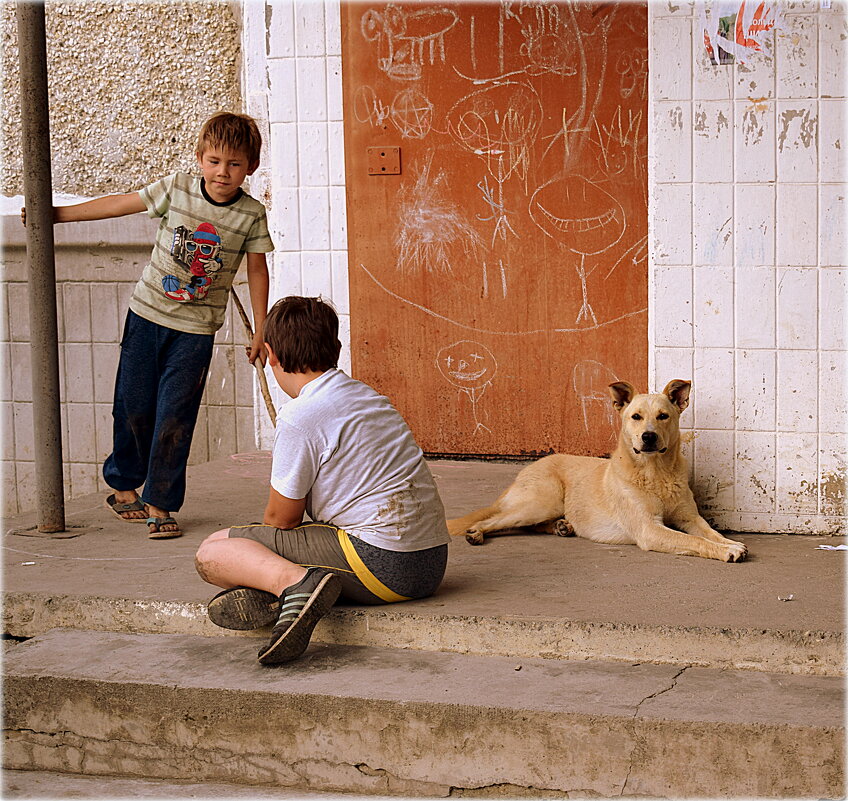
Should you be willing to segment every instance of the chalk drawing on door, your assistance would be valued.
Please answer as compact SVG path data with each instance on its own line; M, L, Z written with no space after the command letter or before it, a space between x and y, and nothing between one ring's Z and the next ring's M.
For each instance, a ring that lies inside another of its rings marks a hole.
M398 229L395 241L398 271L416 274L424 271L451 275L453 261L479 261L479 254L482 248L482 239L460 208L451 198L447 185L447 176L445 170L433 170L431 153L422 167L414 183L401 187L398 193Z
M565 250L579 257L579 261L574 267L581 284L582 304L575 322L594 325L599 324L588 298L586 257L599 255L612 247L620 241L626 229L626 217L622 205L610 194L595 183L580 175L559 175L537 189L531 198L529 212L533 220L544 233L553 239Z
M515 171L522 179L526 177L532 151L542 119L542 104L537 92L531 85L514 81L501 81L471 93L458 101L447 113L447 125L449 133L463 148L481 157L485 162L489 173L499 182L506 181Z
M358 88L354 96L353 105L354 114L357 121L363 124L367 123L374 127L380 127L390 115L391 111L378 96L374 88L368 85L363 85Z
M392 79L402 81L413 81L421 78L425 63L432 65L438 62L444 64L446 59L445 34L457 24L459 17L456 11L446 8L427 8L411 11L390 3L382 12L372 9L364 13L361 19L361 33L366 40L376 44L378 68Z
M572 385L581 407L584 431L601 439L605 434L612 439L614 435L614 411L608 390L609 384L616 382L618 378L608 367L596 360L582 360L575 365L572 372Z
M469 340L462 340L443 347L437 354L435 364L442 376L470 399L474 424L474 435L482 430L492 432L481 420L481 416L488 416L479 407L480 401L497 372L497 361L489 349L481 343Z
M391 120L403 137L422 139L430 132L433 122L433 105L429 98L416 88L408 88L398 93L394 98L391 105Z

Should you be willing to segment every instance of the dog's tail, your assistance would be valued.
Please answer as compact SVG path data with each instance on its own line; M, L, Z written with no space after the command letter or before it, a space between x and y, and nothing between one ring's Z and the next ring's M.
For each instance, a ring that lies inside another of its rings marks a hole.
M460 518L452 519L447 521L448 530L451 536L463 536L471 526L489 516L495 511L494 507L486 507L470 513Z

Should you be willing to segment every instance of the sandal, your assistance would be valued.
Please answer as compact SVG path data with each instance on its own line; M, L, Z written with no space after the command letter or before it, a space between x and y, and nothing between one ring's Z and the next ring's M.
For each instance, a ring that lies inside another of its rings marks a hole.
M128 503L121 503L117 501L115 494L111 494L105 500L105 506L113 512L118 517L126 522L133 523L141 523L145 522L145 517L125 517L123 513L140 512L148 513L146 505L138 497L135 501Z
M148 537L152 539L163 539L174 538L182 536L182 532L179 528L177 522L171 515L164 517L149 517L146 521L148 525L153 527L149 532ZM165 525L174 526L174 528L163 530Z

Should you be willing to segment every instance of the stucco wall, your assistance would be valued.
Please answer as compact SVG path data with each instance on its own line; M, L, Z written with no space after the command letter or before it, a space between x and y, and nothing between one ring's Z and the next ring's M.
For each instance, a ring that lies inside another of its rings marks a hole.
M742 530L845 533L848 406L846 359L845 99L847 22L845 5L806 1L778 3L777 27L766 36L764 48L742 64L709 65L699 14L691 2L650 3L650 188L652 381L660 389L669 378L694 376L693 404L683 417L692 425L695 491L706 514L722 527Z
M226 2L186 3L47 3L53 186L56 193L84 197L135 190L174 170L194 170L196 137L203 120L216 110L242 110L240 83L241 55L241 8ZM63 437L66 495L71 498L104 488L99 467L111 449L111 402L121 334L129 296L151 250L155 223L142 215L115 221L57 226L57 273ZM34 508L36 491L33 459L27 276L23 246L25 233L16 215L3 219L2 281L0 285L0 415L2 422L3 513L7 515ZM219 332L190 460L194 463L256 448L253 371L244 357L242 323L230 308L225 326ZM13 2L0 5L0 28L3 37L2 164L0 175L6 213L20 205L12 196L22 193L17 35ZM249 308L246 285L238 291Z
M68 2L46 2L53 181L54 191L86 196L132 191L170 172L192 168L197 132L204 119L216 110L239 110L240 27L239 8L226 2ZM0 5L0 25L2 29L2 150L0 154L0 191L7 196L23 192L20 140L20 108L17 33L14 2Z

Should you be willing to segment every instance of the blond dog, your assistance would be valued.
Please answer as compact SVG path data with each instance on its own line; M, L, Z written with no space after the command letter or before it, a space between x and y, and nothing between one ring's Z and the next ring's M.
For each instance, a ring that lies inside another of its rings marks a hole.
M622 424L616 448L609 459L553 454L525 467L493 505L447 522L452 536L464 534L470 544L480 545L488 533L522 527L565 536L574 534L593 541L611 544L636 544L643 550L704 557L729 562L742 561L747 556L747 546L718 534L700 515L688 482L687 466L680 450L679 416L688 405L691 382L673 379L660 394L639 394L625 381L608 385L614 406L620 413Z

